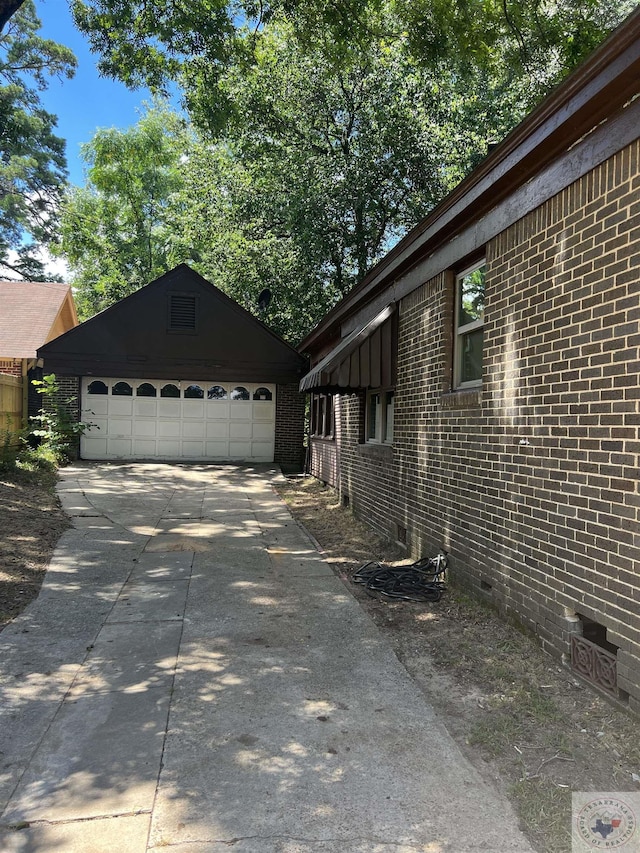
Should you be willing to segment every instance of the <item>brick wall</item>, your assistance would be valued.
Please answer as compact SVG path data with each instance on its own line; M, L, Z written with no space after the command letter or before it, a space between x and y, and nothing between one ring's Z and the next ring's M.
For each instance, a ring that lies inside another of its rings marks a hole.
M37 415L42 407L42 395L38 392L37 387L32 383L35 381L41 381L44 373L43 369L39 367L33 367L28 372L27 380L28 382L28 416L32 417Z
M493 430L491 470L500 487L492 504L503 506L496 531L499 553L487 564L507 609L519 612L550 649L566 654L574 612L605 625L607 640L620 648L618 686L632 694L631 704L640 711L640 539L638 441L640 382L640 184L639 168L640 142L618 154L501 235L488 248L490 314L486 329L486 380L482 414Z
M310 473L319 480L336 488L339 488L338 456L335 439L315 438L311 438L311 452Z
M52 397L55 405L63 409L75 420L79 419L80 405L79 397L80 393L80 388L79 377L73 376L57 375L56 380L58 387L58 391Z
M71 420L74 422L80 421L80 381L79 377L75 376L56 375L56 380L58 387L57 393L51 397L43 399L43 407L51 411L56 407L66 412ZM80 446L80 436L75 436L69 450L69 455L71 459L75 459L79 458Z
M333 424L333 435L329 437L310 436L310 442L309 473L323 482L337 489L340 487L339 476L339 461L338 446L343 436L343 424L341 400L340 396L334 396L332 400Z
M274 461L289 471L302 471L305 457L304 438L305 411L306 397L299 392L297 384L277 385Z
M20 377L22 376L22 361L19 359L0 359L0 373L2 373Z
M339 401L343 423L339 484L357 513L395 538L404 526L413 556L434 553L440 546L451 552L454 574L537 634L544 648L557 655L569 655L571 634L580 628L575 613L606 626L606 639L618 647L618 686L630 695L630 706L640 711L640 506L639 481L640 368L640 151L635 143L499 235L486 247L487 277L483 390L451 392L451 337L454 276L444 272L404 298L399 307L398 376L396 388L393 448L370 448L361 444L365 399L346 395Z

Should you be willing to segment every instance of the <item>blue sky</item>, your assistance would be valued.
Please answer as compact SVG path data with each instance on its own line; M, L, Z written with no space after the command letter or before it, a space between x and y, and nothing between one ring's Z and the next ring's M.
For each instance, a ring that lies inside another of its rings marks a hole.
M70 179L73 184L84 184L83 165L79 155L79 148L81 144L90 140L96 129L112 127L127 128L138 120L144 102L150 100L150 94L145 90L131 92L121 83L99 76L96 67L96 58L89 49L86 39L74 28L67 0L36 0L36 11L43 24L39 34L71 48L79 62L75 77L70 80L51 80L48 89L40 95L46 109L58 116L57 134L67 140L67 155Z

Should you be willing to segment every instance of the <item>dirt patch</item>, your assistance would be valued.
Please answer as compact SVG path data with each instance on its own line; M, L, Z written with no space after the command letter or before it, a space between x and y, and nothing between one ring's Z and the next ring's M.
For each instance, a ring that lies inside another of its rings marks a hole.
M512 799L523 829L539 853L568 853L571 848L571 791L640 791L640 721L574 677L572 671L541 651L535 641L451 584L440 602L433 604L390 601L370 596L350 579L355 570L371 558L383 563L407 562L406 553L374 532L340 504L335 491L310 478L291 479L277 489L297 519L319 543L331 565L389 639L399 659L431 701L464 753L483 775Z
M34 473L17 471L10 473L0 473L0 631L37 596L53 551L60 536L71 524L61 508L55 494L55 474L45 471Z

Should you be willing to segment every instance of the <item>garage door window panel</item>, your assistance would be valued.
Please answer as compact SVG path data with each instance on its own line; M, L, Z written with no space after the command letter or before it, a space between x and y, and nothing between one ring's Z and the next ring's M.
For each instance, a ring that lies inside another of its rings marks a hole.
M132 396L133 392L132 386L129 383L122 381L115 383L112 389L112 396Z
M207 398L212 401L221 401L227 399L227 390L223 386L215 385L210 387L207 393Z
M268 388L260 387L253 393L253 400L264 401L272 401L272 392Z
M90 383L86 392L91 395L108 395L108 386L102 381L97 380Z
M151 397L155 398L157 395L157 390L155 386L150 383L146 382L139 385L136 390L136 395L139 397Z
M163 398L180 398L180 389L174 384L166 384L161 388L160 395Z
M234 401L250 401L250 396L249 392L246 387L241 386L236 386L231 393L231 399Z
M204 391L201 386L196 384L192 384L187 387L184 392L184 399L204 399Z

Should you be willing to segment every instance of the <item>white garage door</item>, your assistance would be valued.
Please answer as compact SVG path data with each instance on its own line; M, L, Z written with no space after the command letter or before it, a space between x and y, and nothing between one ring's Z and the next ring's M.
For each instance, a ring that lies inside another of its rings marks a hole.
M187 459L195 461L273 461L274 451L276 390L274 385L208 381L170 381L149 379L85 378L82 383L82 420L92 425L81 438L81 456L85 459Z

